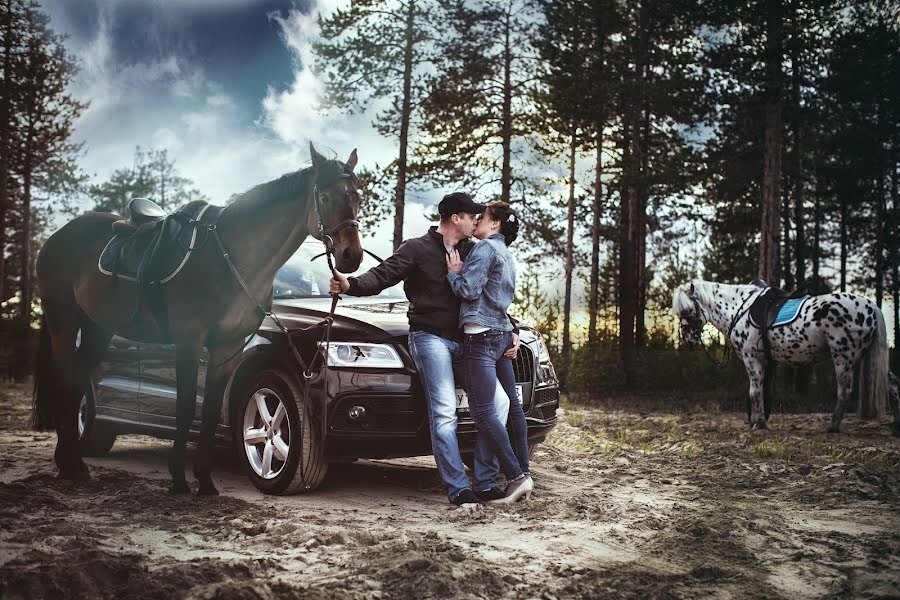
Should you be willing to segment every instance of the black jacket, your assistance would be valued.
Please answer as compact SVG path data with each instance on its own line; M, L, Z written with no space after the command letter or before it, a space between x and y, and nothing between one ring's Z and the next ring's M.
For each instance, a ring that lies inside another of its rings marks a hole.
M437 227L433 226L422 236L404 241L392 255L379 265L357 277L349 277L349 295L358 296L374 295L391 286L403 281L406 295L410 302L408 316L411 331L427 331L449 339L460 339L459 317L460 301L453 293L447 280L446 251L442 235L437 232ZM463 239L455 247L463 261L475 243L468 239Z

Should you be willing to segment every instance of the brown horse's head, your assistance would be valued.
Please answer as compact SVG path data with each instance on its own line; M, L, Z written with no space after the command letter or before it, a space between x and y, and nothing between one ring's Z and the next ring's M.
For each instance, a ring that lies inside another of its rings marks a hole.
M355 148L346 163L336 160L329 160L317 152L315 148L310 144L312 163L316 173L316 192L309 213L309 230L313 236L327 244L333 243L335 266L339 271L347 273L357 270L363 258L363 251L359 236L359 230L357 218L360 202L358 187L358 180L353 171L357 163L357 154Z

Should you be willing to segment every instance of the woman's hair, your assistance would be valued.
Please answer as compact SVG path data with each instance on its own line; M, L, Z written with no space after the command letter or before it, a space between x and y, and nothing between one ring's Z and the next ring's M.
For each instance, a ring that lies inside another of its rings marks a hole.
M488 203L487 210L491 218L500 222L500 233L504 236L506 245L509 246L518 237L519 223L519 218L508 202L498 200Z

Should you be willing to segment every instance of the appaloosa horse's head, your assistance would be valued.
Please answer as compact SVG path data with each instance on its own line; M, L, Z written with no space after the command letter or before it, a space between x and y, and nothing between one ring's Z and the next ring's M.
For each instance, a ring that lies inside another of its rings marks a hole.
M326 159L310 144L312 162L316 175L313 203L308 213L308 224L311 235L325 243L326 247L333 249L336 270L347 273L357 270L363 258L363 250L359 236L359 224L357 218L360 205L360 198L357 178L353 171L357 163L357 151L353 150L347 162Z
M708 320L706 312L698 299L697 291L693 283L686 285L679 286L674 293L673 302L673 312L679 320L681 340L686 347L693 349L700 345L701 333Z

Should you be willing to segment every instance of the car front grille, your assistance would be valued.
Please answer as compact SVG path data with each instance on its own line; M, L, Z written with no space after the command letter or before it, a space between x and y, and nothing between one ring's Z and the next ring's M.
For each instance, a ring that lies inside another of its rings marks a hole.
M513 366L516 383L528 382L532 382L534 377L534 357L533 353L528 346L521 344L517 356L513 361Z
M540 412L542 418L548 420L556 417L556 413L560 400L560 393L558 388L553 387L535 390L533 396L533 403Z

